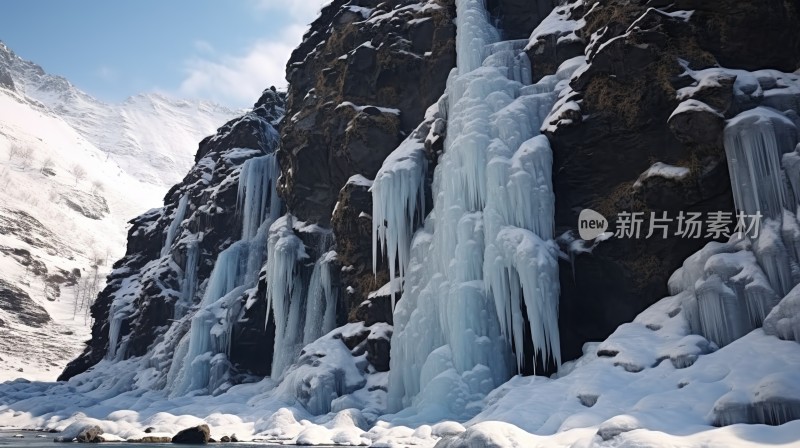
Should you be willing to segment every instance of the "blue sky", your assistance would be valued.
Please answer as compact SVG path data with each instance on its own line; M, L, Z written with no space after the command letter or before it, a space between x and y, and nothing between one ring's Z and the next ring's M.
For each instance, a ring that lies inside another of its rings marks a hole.
M42 66L47 72L64 76L80 88L105 101L118 102L136 93L156 91L180 97L210 99L230 106L245 107L253 104L261 90L271 85L285 86L284 70L287 59L326 0L71 0L3 0L0 17L0 39L19 55Z

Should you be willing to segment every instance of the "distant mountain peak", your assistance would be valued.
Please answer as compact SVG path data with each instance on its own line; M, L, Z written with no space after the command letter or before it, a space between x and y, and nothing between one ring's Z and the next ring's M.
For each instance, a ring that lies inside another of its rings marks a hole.
M207 101L174 98L162 92L149 92L136 94L119 103L106 103L83 91L64 77L47 73L42 67L17 55L5 43L0 43L0 86L13 90L27 97L32 104L39 103L72 126L85 138L117 162L123 170L145 182L162 186L169 186L179 181L192 165L198 142L229 120L244 112Z

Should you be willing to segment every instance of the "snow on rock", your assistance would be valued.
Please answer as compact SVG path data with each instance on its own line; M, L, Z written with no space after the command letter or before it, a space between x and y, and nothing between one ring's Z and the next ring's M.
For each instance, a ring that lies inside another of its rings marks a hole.
M531 35L525 49L526 51L532 48L546 36L554 35L559 43L573 41L579 41L576 32L585 26L585 20L582 18L578 20L574 20L570 19L570 13L573 8L580 7L584 2L578 1L556 6L550 13L536 28Z
M800 285L798 285L783 298L764 320L764 331L768 334L779 337L785 340L792 340L800 342Z
M674 179L678 180L686 178L690 173L690 169L685 167L681 167L669 165L662 162L656 162L641 175L634 184L634 187L640 187L646 179L653 177L659 177L669 179Z

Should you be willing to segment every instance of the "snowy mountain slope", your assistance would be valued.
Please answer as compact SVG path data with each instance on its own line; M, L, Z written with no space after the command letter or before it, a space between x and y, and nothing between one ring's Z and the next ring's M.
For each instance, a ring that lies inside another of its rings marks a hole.
M77 88L64 78L46 73L41 67L16 55L0 41L0 70L9 74L17 91L46 106L71 125L87 140L117 162L122 169L144 182L168 187L178 182L193 164L194 149L202 138L214 132L218 126L243 112L209 102L173 99L157 93L138 94L119 104L108 104L98 100Z
M191 164L198 142L236 113L211 103L174 100L155 94L138 95L119 105L106 105L74 87L66 79L45 73L41 67L20 58L0 42L0 123L0 381L20 377L39 380L54 380L67 361L77 356L90 333L89 304L103 286L112 261L124 255L128 220L159 204L169 186L181 178Z
M160 186L144 183L127 173L65 122L16 93L0 89L0 183L0 252L0 280L12 285L6 288L18 299L42 307L51 319L39 328L7 309L0 309L0 318L4 323L0 328L4 335L0 351L0 378L18 377L21 367L26 377L54 378L63 364L80 350L81 342L88 337L88 326L80 312L74 320L75 280L65 273L55 280L54 275L78 269L83 277L92 276L95 260L105 264L121 255L125 246L125 229L127 221L157 202L164 191ZM29 150L30 155L9 157L13 147ZM82 180L71 173L77 165L87 172ZM46 160L53 164L44 170ZM102 182L102 187L95 187L94 182ZM101 276L107 268L100 265ZM53 291L56 287L61 291L57 296Z

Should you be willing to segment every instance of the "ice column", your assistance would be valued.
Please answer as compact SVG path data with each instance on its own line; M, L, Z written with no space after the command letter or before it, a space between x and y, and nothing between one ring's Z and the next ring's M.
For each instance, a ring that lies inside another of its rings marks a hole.
M277 196L276 187L279 171L277 160L272 155L249 160L242 166L238 188L238 209L242 216L242 239L247 240L253 238L261 224L268 218L274 222L280 215L280 202Z
M424 145L417 139L421 136L415 134L408 139L388 157L377 174L372 188L373 202L372 230L373 236L373 272L377 271L378 250L387 257L391 280L404 277L410 256L410 244L414 229L422 221L421 216L425 210L425 193L423 185L427 172L427 161Z
M524 86L531 80L530 63L521 51L522 42L501 42L482 0L457 0L457 67L450 76L444 102L438 105L438 114L448 116L445 150L433 175L434 208L409 244L407 268L402 254L399 264L404 271L404 293L395 310L389 388L390 409L396 411L411 405L465 417L475 412L469 405L509 378L514 371L511 346L517 346L517 368L524 362L523 339L527 319L537 353L544 362L560 363L557 311L559 294L557 252L553 239L552 155L548 142L538 131L556 99L554 91L558 79L551 77L534 86ZM403 241L409 239L415 225L409 210L424 182L423 167L415 162L404 142L396 159L387 159L373 186L375 246L389 242L388 255L404 250Z
M187 242L186 247L186 261L181 282L181 295L179 301L175 303L173 319L177 320L181 319L190 309L194 302L194 296L197 286L197 273L200 251L199 240L193 239Z
M278 219L272 226L269 233L268 249L269 255L264 275L268 278L267 309L272 315L276 326L271 376L280 381L287 370L298 358L303 347L333 330L337 324L338 291L333 285L333 268L337 254L329 249L334 245L332 232L313 226L305 227L290 214ZM311 264L303 240L297 235L301 232L307 232L318 240L313 253L321 255Z
M734 194L734 198L737 209L749 215L760 213L769 218L780 218L784 209L788 204L781 163L783 155L793 149L797 141L797 130L794 123L787 117L775 110L763 107L759 107L740 114L729 122L724 133L725 146Z
M294 233L293 226L294 219L290 214L278 219L270 229L268 248L269 255L266 268L266 275L269 280L267 294L267 313L272 312L276 327L275 335L272 371L272 376L277 379L291 363L301 347L303 336L301 329L303 288L298 265L299 261L308 258L302 240Z

